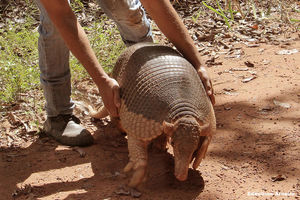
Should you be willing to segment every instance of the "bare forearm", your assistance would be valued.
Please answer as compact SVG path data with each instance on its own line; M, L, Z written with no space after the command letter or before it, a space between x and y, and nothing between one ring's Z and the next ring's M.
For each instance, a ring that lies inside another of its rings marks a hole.
M93 51L90 46L88 39L83 29L78 22L75 16L67 2L68 1L63 1L59 0L56 4L60 5L62 7L54 7L52 3L48 3L52 1L58 1L56 0L41 0L48 13L49 16L54 24L57 28L65 42L68 47L73 54L81 63L86 69L93 79L99 87L101 83L107 76L107 75L102 68L99 63Z
M140 0L147 11L152 17L159 28L164 34L175 46L183 55L187 59L194 65L197 69L203 64L197 49L194 44L194 42L188 32L185 26L173 7L168 0Z
M40 0L47 12L51 20L56 27L62 37L69 48L77 59L81 62L95 82L99 89L99 91L105 106L112 117L118 117L118 108L120 105L120 101L119 86L116 80L109 77L108 76L100 65L90 45L87 37L83 29L78 22L74 14L69 5L67 0Z

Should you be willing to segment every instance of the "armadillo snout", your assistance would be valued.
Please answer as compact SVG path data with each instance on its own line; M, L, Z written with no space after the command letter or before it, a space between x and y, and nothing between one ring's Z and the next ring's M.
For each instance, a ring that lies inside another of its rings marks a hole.
M186 167L183 169L176 169L176 166L175 168L175 172L174 174L177 180L181 181L185 181L187 179L188 175L188 167Z
M180 181L185 181L187 179L188 175L189 174L184 175L186 174L180 174L174 177L178 178L176 179Z
M184 181L186 180L188 176L189 164L190 163L188 157L190 156L185 157L182 157L182 155L179 159L178 157L178 153L177 156L175 152L175 161L174 176L180 181Z

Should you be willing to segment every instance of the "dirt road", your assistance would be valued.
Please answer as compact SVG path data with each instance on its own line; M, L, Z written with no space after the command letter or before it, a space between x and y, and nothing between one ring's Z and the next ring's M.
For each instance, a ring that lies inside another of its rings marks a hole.
M207 156L197 171L190 170L188 180L181 183L175 180L173 176L173 158L171 154L150 154L148 179L141 187L142 195L139 199L168 200L183 199L183 200L200 199L206 200L215 199L225 200L250 199L300 199L300 70L300 53L294 50L300 50L299 36L298 39L278 45L261 44L251 47L242 43L234 48L238 51L242 51L241 57L234 58L226 54L219 56L218 61L223 65L215 65L209 68L216 94L216 102L215 109L217 121L217 130ZM92 121L86 116L82 119L84 124L92 130L97 143L89 147L80 149L74 149L62 146L47 138L40 138L33 142L25 141L22 147L0 147L0 200L15 199L86 199L90 200L111 199L132 199L128 196L121 196L115 193L119 186L126 183L128 179L121 171L128 161L128 155L126 139L107 121ZM291 51L279 52L287 49Z

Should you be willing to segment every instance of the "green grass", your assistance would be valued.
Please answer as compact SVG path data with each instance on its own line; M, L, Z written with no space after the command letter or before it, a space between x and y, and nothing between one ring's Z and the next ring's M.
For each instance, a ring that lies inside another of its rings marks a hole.
M194 23L197 23L198 19L205 13L199 9L199 10L192 14L194 15L191 16L191 20L192 19Z
M33 21L29 16L25 24L18 24L8 23L4 29L0 29L0 44L1 48L0 55L0 102L9 102L18 100L20 93L25 92L30 89L38 87L39 83L38 55L37 46L37 41L38 33L30 28Z
M21 94L34 89L40 90L40 86L38 60L38 38L39 34L36 30L36 26L37 22L29 15L27 18L25 23L21 24L15 23L11 21L7 21L4 27L0 29L0 104L15 102L21 99ZM104 18L99 20L97 19L88 26L83 28L88 32L88 35L91 45L95 52L98 58L100 63L106 72L110 72L115 62L121 51L125 46L122 41L117 29L115 25L108 25L107 18ZM74 56L71 56L70 63L71 68L72 80L79 81L88 77L89 76L84 68L77 60ZM107 24L104 26L104 21ZM76 10L80 8L77 6Z
M231 29L231 26L229 22L231 20L225 15L224 11L220 5L219 1L217 0L216 1L216 2L218 9L216 9L209 5L204 1L202 1L202 4L209 9L219 15L223 18L228 28Z
M125 47L123 42L115 25L105 17L103 17L100 19L95 21L87 27L84 27L89 39L91 45L101 65L107 73L110 73L114 65L117 58ZM74 56L72 56L70 61L72 72L72 77L74 77L82 79L88 77L88 75L84 68L82 67Z

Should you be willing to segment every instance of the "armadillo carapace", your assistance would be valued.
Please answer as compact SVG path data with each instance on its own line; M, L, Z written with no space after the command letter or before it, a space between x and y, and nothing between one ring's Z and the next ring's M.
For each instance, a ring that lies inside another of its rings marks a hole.
M173 147L175 163L175 175L178 180L184 180L187 178L189 165L194 159L193 168L196 169L205 155L216 125L214 113L212 105L206 93L203 85L194 67L176 51L169 47L150 43L140 43L126 49L119 58L113 70L113 76L119 83L121 90L121 106L119 112L121 126L128 136L128 147L130 160L124 170L126 172L134 169L133 176L130 181L129 186L136 187L142 182L145 177L147 162L147 146L151 141L159 136L171 137L171 143Z

